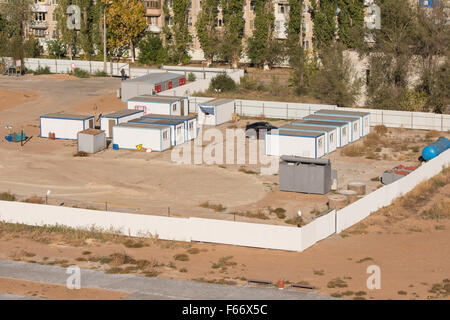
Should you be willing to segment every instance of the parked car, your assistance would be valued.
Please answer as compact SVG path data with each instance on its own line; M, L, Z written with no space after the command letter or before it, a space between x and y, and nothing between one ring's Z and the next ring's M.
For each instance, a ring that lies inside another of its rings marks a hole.
M264 138L264 134L274 129L279 129L267 122L256 122L251 124L247 124L246 129L246 137L248 138L259 139Z

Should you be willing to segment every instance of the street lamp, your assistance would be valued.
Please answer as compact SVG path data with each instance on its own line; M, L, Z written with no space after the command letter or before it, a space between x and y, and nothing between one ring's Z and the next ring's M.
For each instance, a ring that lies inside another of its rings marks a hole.
M104 49L103 47L104 53L104 71L106 74L107 67L106 63L107 63L106 59L107 61L106 40L106 10L107 6L112 4L114 2L110 1L109 2L105 4L103 12L103 38L104 42L103 40Z

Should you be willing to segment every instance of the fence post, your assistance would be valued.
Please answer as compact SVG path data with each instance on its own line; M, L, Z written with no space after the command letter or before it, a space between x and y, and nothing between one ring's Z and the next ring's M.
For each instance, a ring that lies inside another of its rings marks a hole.
M414 116L413 112L411 112L411 129L413 129L413 116Z
M56 58L55 61L55 73L58 73L57 60Z
M243 115L243 110L242 99L241 102L241 115Z
M286 104L286 119L289 119L289 113L288 104Z
M384 125L384 119L383 110L381 110L381 116L382 120L381 118L381 124Z
M265 113L264 102L262 104L262 114L265 118Z
M443 129L443 114L441 114L441 131L445 131Z

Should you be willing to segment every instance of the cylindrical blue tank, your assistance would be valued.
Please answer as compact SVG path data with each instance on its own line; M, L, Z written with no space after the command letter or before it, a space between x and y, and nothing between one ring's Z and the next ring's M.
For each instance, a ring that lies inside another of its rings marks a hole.
M437 141L430 145L424 148L422 152L422 158L426 161L428 161L434 158L443 152L450 148L450 140L446 138L442 137L440 137Z

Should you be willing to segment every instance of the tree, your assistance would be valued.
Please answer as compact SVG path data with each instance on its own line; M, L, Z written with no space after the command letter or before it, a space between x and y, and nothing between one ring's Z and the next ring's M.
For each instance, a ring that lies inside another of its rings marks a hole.
M363 40L364 12L364 0L338 0L337 4L339 9L338 18L338 32L339 40L348 48L354 48L358 46Z
M320 66L316 73L312 76L311 83L311 91L315 97L326 103L335 104L340 107L345 106L351 106L355 104L361 89L361 81L358 77L350 59L344 55L344 46L340 43L336 43L324 49L320 53Z
M58 38L68 49L70 57L82 52L88 60L92 58L92 57L98 50L103 51L101 44L103 39L102 38L100 27L100 17L103 10L103 4L101 1L81 0L74 1L72 0L59 0L57 8L55 10L55 14L57 22ZM81 30L71 30L67 28L67 7L73 3L81 9Z
M274 11L274 4L272 0L268 1L264 0L255 0L255 17L254 24L255 28L252 36L248 41L248 45L247 54L249 58L254 64L268 68L275 63L280 61L282 53L281 49L282 47L274 37L274 24L275 20Z
M145 36L147 37L143 39L139 42L139 49L140 53L139 57L139 61L144 64L151 64L160 65L166 63L169 59L168 55L167 50L163 47L162 42L158 35L149 35Z
M367 101L368 105L378 108L389 109L395 109L402 105L406 105L402 101L409 96L408 91L410 86L411 72L414 68L413 63L415 42L414 44L414 39L417 28L417 19L415 19L413 8L401 2L394 0L385 0L377 2L381 9L381 16L382 22L380 30L372 30L368 32L375 41L372 47L368 49L370 75L367 91L368 98Z
M2 15L4 18L2 23L4 36L6 43L2 43L2 48L4 48L5 54L13 57L14 58L23 60L25 54L24 51L24 47L27 35L25 26L31 18L31 4L34 3L30 0L16 0L13 2L8 2L0 4L0 8Z
M336 39L337 28L336 13L337 4L336 0L327 0L325 1L311 0L311 4L312 12L311 10L312 19L314 24L313 29L313 42L316 49L324 48L330 45L332 41Z
M218 52L218 48L217 44L219 40L218 34L216 28L216 21L218 14L218 10L219 0L206 0L202 3L202 7L197 19L196 26L197 35L206 59L208 65L212 62L214 57Z
M141 37L142 37L147 26L144 14L145 10L143 2L139 0L113 0L113 3L108 7L106 16L108 28L108 43L111 48L129 48L132 55L132 61L135 62L135 47ZM108 0L102 0L106 2Z
M220 52L219 53L221 57L231 63L232 68L237 68L242 51L242 42L244 35L244 30L245 22L243 18L243 10L244 0L221 0L221 6L222 10L224 31L222 37L219 48Z
M190 0L173 0L173 22L172 33L173 37L172 50L172 57L173 61L179 64L185 64L189 63L190 59L188 52L189 48L192 38L189 32L188 25L188 11Z
M55 58L59 58L59 59L63 57L67 54L67 45L58 39L55 40L50 42L47 47L48 52L51 57Z
M23 47L24 53L24 57L29 58L36 58L40 56L43 52L43 47L40 45L39 40L31 36L31 37L26 40L25 41Z
M237 86L235 82L230 76L225 73L220 73L222 74L219 74L213 78L211 80L209 88L210 91L220 92L235 91L237 87Z

